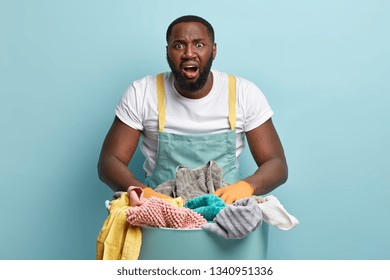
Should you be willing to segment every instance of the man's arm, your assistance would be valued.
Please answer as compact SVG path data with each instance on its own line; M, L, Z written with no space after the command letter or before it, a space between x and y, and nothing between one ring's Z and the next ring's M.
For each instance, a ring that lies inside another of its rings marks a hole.
M253 175L242 180L250 184L254 189L254 194L258 195L262 195L270 192L282 184L286 182L288 175L288 168L283 148L281 142L271 119L270 119L258 127L246 133L247 141L254 159L259 167Z
M141 131L132 128L125 124L116 117L104 141L98 163L98 170L99 178L105 183L114 191L127 191L129 186L138 186L143 188L146 187L143 183L138 180L128 168L128 165L137 147L140 137Z
M274 127L271 118L258 127L246 133L247 139L252 155L258 166L258 168L254 174L240 181L217 190L213 193L218 196L228 204L230 204L241 199L249 197L254 194L257 195L262 195L270 192L277 187L282 184L287 180L288 173L288 169L283 149L280 140Z

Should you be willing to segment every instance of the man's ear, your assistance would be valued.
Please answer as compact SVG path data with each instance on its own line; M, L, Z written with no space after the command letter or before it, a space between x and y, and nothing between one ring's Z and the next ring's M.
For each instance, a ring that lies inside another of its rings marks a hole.
M215 43L213 43L212 51L213 61L215 59L217 52L217 44Z

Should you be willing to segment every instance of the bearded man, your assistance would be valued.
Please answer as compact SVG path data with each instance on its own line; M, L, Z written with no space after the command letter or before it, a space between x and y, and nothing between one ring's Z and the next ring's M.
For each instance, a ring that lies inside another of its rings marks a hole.
M99 178L114 191L126 191L131 185L143 188L145 197L156 196L162 198L169 197L154 190L159 185L175 178L177 166L196 168L212 161L216 162L223 169L223 179L228 185L217 190L214 194L220 197L228 204L247 197L266 194L282 184L287 180L288 169L282 145L272 121L273 112L265 96L255 84L241 77L225 73L212 69L212 63L217 53L214 30L211 24L201 17L189 15L178 18L169 25L166 34L166 50L167 60L171 71L151 76L135 81L127 88L115 110L115 118L103 144L98 165ZM245 137L258 168L252 175L246 178L240 178L238 170L238 158L245 146ZM141 138L141 149L146 158L144 164L145 178L136 178L128 166Z

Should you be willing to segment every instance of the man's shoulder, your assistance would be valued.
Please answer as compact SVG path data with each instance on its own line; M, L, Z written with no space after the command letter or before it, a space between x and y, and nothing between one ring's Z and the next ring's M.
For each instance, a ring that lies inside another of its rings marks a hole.
M154 74L156 75L150 75L144 76L140 78L135 78L137 79L133 80L132 84L139 85L146 84L155 83L156 77L158 75Z
M142 92L149 91L155 88L156 86L156 77L161 73L156 74L144 76L143 77L134 79L129 85L128 87L128 91ZM164 79L166 83L167 82L170 76L170 72L160 72L164 75Z
M211 68L211 71L214 77L218 78L216 79L221 78L226 78L228 75L228 73L217 70L213 68L212 70Z
M253 84L253 82L237 74L233 73L220 71L218 70L212 69L213 74L218 78L221 80L227 80L228 78L228 76L232 76L236 78L236 80L242 83L247 84Z

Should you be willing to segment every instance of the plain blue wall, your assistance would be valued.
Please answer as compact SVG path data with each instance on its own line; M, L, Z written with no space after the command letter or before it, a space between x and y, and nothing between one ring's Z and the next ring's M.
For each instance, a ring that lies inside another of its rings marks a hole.
M167 25L176 17L186 14L197 14L209 20L215 27L219 53L213 67L251 79L264 91L275 112L274 121L284 145L290 169L289 182L272 193L302 222L295 230L285 232L271 227L269 253L270 259L390 259L390 253L390 156L390 109L390 40L388 35L390 2L377 0L367 1L338 0L316 1L303 0L293 1L199 1L183 4L176 1L127 0L100 1L0 0L0 190L2 221L0 236L0 259L94 259L96 237L107 214L102 203L113 194L97 177L96 165L102 143L114 117L114 108L127 85L134 79L167 70L164 35ZM255 168L247 149L241 159L244 173L251 173ZM136 161L143 157L138 153Z

